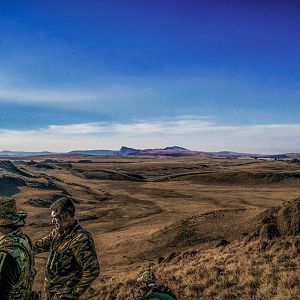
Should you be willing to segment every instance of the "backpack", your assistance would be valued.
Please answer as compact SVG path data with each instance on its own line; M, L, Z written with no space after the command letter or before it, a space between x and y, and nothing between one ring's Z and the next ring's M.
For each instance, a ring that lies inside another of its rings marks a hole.
M151 297L148 299L170 300L175 300L177 299L175 294L174 294L170 288L164 285L152 284L150 284L149 286L150 288L150 292L147 294Z
M148 297L147 299L152 300L175 300L177 299L169 295L162 293L154 292L156 293L151 294L149 299Z

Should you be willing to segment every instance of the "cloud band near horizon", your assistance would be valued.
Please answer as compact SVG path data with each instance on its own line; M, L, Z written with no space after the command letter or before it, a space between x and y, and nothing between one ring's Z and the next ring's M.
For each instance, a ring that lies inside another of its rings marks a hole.
M48 126L30 130L16 130L0 129L0 136L1 150L34 151L53 151L58 152L63 151L95 149L118 149L124 145L130 147L142 149L149 148L161 148L176 145L199 151L229 151L273 154L277 153L300 152L300 124L268 124L224 126L213 121L211 117L187 116L180 116L175 118L162 118L154 120L142 120L134 122L121 123L107 122L98 122Z

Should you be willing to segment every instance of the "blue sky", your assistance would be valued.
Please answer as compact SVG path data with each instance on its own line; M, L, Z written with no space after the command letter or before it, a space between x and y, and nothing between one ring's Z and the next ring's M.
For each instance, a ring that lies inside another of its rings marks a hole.
M117 149L123 145L139 148L150 148L178 145L196 150L211 151L225 150L269 153L286 152L300 152L300 55L300 5L298 1L205 1L147 0L109 1L19 1L1 0L0 8L0 150L38 150L65 151L75 149Z

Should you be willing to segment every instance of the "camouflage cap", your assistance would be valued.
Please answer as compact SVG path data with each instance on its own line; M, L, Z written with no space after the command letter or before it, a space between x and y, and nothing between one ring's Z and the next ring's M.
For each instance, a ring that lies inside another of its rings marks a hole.
M22 211L17 211L16 203L14 198L9 197L0 197L0 226L4 226L16 224L21 221L25 219L27 217L27 213Z
M155 272L150 271L146 271L142 274L143 275L136 280L139 282L141 282L152 283L156 281L156 277L154 273Z

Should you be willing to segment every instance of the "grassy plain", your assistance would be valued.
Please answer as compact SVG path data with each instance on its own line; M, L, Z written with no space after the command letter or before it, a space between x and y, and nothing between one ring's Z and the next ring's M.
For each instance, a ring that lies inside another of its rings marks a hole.
M86 299L124 299L135 287L135 277L146 268L150 267L157 271L158 277L176 291L180 299L295 299L299 293L299 254L295 246L297 241L292 239L271 244L266 252L261 250L257 240L245 245L244 238L255 229L257 216L265 209L279 205L286 201L299 197L300 165L289 161L250 159L232 159L210 158L200 157L171 157L167 158L131 157L122 158L106 157L92 157L87 161L60 162L41 165L20 163L18 167L45 182L51 182L53 188L49 189L27 185L20 188L20 192L15 195L19 206L29 213L26 231L35 240L44 236L52 230L49 208L50 204L59 197L67 195L73 198L77 207L77 215L82 224L92 232L101 264L101 277L93 285L94 290L89 291ZM45 263L45 254L36 258L38 272L35 287L41 289L43 278L43 267ZM227 247L215 247L222 238L231 242Z

